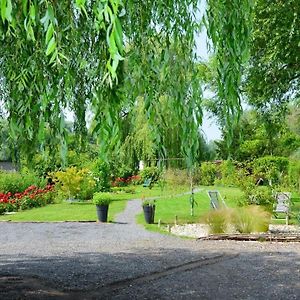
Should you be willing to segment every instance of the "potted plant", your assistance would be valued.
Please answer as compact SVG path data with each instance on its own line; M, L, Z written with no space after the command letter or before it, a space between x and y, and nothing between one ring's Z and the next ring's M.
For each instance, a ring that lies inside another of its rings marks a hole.
M154 223L155 209L155 200L143 200L143 205L142 203L144 214L145 220L147 224L152 224Z
M103 222L107 222L107 218L109 205L112 200L112 196L110 193L104 192L98 192L93 194L93 202L96 206L98 221Z

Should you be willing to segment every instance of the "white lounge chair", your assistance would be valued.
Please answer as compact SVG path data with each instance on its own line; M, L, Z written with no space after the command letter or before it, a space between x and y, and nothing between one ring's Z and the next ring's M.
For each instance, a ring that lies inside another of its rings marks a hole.
M273 212L276 219L283 219L282 216L284 216L284 218L286 221L286 225L288 225L290 212L291 200L291 193L289 192L277 192L275 195L275 201L273 209Z

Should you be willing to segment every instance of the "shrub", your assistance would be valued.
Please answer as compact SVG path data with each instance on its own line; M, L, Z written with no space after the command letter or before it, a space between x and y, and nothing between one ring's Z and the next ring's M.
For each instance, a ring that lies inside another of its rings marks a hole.
M294 188L298 191L300 192L300 161L292 160L291 160L289 164L288 177L288 181L290 186Z
M113 193L127 193L132 194L136 193L136 191L134 187L126 186L124 187L112 187L111 190Z
M236 186L237 184L238 177L237 176L238 174L237 169L234 164L231 160L225 160L227 161L222 161L222 162L218 168L218 171L219 169L221 179L220 180L216 180L216 183L219 183L225 186Z
M168 184L173 185L177 185L175 186L182 185L189 185L190 183L190 178L186 170L174 169L169 169L165 171L163 175L164 179Z
M21 172L11 172L1 171L0 174L0 192L2 193L6 193L10 192L14 194L14 193L21 192L25 191L28 186L34 185L38 187L42 187L46 185L46 179L38 177L33 173L26 170L25 170Z
M261 186L256 186L252 189L250 189L250 188L245 191L246 200L248 205L253 205L251 204L267 206L271 207L274 202L274 198L272 192L272 191L269 187Z
M156 167L146 167L141 171L139 175L141 176L141 180L144 181L151 178L152 180L152 182L157 182L160 178L161 174L160 170Z
M258 176L259 177L265 178L269 181L269 185L278 184L279 184L282 176L289 173L288 172L289 161L286 157L266 156L254 160L253 164L253 168L254 174Z
M110 190L111 182L111 177L109 164L100 159L96 159L98 160L94 161L90 168L91 171L96 182L96 188L95 186L96 191L100 191L103 192L108 191Z
M203 162L200 167L200 184L208 186L213 185L214 185L217 174L217 167L215 163L211 162Z
M134 175L126 178L119 177L115 179L112 183L112 186L115 187L125 187L130 184L134 184L135 185L141 181L141 177L138 175Z
M250 206L237 208L232 211L231 221L236 230L241 233L245 233L264 232L268 231L268 229L270 218L270 214L266 211L265 211L263 207L255 205Z
M50 185L42 189L35 186L29 186L25 191L18 193L13 194L10 192L5 194L3 193L0 194L0 213L8 212L13 211L17 211L19 208L23 210L35 207L40 207L53 202L53 186Z
M63 171L59 171L52 174L52 176L58 180L58 188L70 199L78 197L84 200L91 199L95 189L95 181L92 176L92 173L87 169L83 169L79 170L75 167L71 167Z
M113 195L109 193L105 192L96 192L98 193L94 193L93 198L93 203L96 205L109 205L113 199Z

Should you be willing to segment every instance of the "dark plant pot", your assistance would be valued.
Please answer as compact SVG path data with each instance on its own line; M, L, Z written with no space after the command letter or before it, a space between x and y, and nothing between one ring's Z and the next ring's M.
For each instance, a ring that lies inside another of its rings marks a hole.
M153 224L154 222L155 209L155 205L144 205L143 208L145 220L147 224Z
M98 221L103 222L107 222L108 210L109 205L96 205L96 208Z

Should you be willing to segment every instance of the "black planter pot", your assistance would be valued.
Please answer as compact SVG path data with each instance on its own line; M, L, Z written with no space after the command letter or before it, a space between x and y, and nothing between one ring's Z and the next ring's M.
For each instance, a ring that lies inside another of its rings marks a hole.
M155 205L144 205L143 208L145 220L147 224L153 224L154 222L155 209Z
M109 205L96 205L97 216L99 221L102 222L107 222L108 210Z

